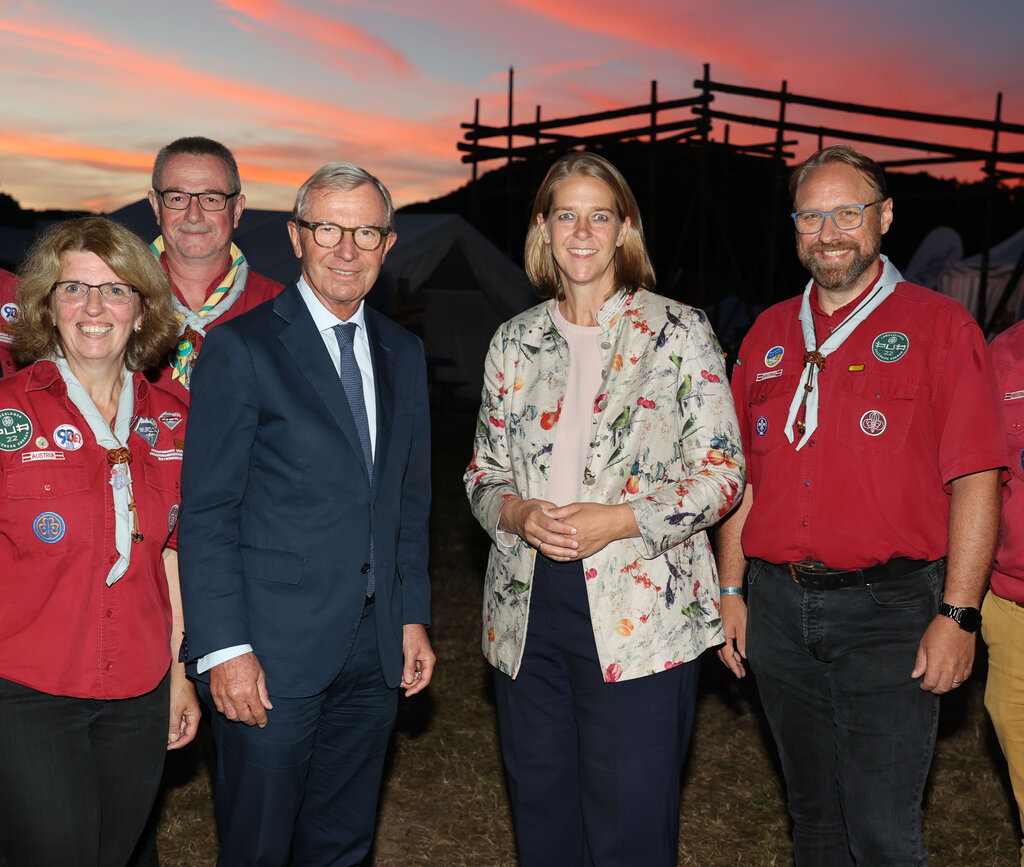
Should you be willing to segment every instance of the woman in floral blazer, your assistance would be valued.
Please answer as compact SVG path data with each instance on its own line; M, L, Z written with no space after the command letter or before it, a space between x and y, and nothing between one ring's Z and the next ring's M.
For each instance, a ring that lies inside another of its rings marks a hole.
M464 476L472 510L493 540L485 581L483 650L493 669L500 729L522 865L676 864L680 770L688 742L696 694L697 659L705 649L723 641L716 574L706 532L739 501L743 486L742 449L720 347L702 312L652 293L654 279L633 194L617 169L597 155L576 152L556 161L538 192L526 245L527 273L548 300L503 324L490 343L472 461Z

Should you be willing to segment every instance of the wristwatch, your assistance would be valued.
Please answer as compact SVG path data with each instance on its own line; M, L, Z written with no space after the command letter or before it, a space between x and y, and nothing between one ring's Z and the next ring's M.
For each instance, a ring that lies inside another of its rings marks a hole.
M973 633L977 632L981 625L982 619L979 609L971 607L956 607L943 602L938 606L938 614L948 617L956 622L961 629L969 633Z

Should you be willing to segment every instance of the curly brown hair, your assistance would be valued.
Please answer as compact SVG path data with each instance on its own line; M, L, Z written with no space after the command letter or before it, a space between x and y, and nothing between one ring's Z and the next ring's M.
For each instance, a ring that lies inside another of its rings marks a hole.
M19 359L26 364L56 355L62 347L51 309L52 286L61 276L63 255L74 252L91 252L103 260L119 279L133 286L138 292L143 307L140 330L130 334L125 351L125 365L131 372L145 370L160 363L177 340L180 325L172 301L172 289L167 275L145 242L120 224L102 217L91 216L67 220L49 227L31 246L19 271L21 281L16 294L21 313L11 328L14 340L13 348Z

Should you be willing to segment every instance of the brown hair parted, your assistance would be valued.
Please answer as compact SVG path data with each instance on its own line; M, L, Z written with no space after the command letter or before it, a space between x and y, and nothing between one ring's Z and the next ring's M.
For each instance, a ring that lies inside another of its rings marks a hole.
M224 192L241 193L241 181L236 161L231 151L224 145L214 140L199 136L180 138L162 148L158 153L154 164L151 181L154 191L161 191L161 178L163 167L169 159L177 155L210 156L217 158L222 162L230 177L233 190Z
M62 258L66 253L87 252L95 254L123 281L133 286L139 293L143 313L140 330L130 334L125 351L125 363L130 371L146 370L162 362L178 336L179 324L172 302L172 289L167 275L147 245L130 230L104 217L90 216L54 224L35 240L27 253L19 272L21 281L16 293L21 315L11 327L14 339L14 351L22 362L29 363L56 355L61 347L51 308L52 286L61 278Z
M645 243L640 213L634 196L627 182L619 170L605 158L593 153L582 151L565 154L553 164L542 182L535 198L524 250L524 262L527 275L536 288L540 296L546 298L559 298L563 295L558 269L549 245L545 244L542 229L535 219L538 213L547 221L553 202L555 186L573 176L585 175L603 182L612 192L620 221L630 220L630 226L624 244L616 251L615 266L618 288L633 291L641 289L653 290L655 286L655 275Z
M792 172L789 186L791 197L794 201L797 189L811 171L831 163L839 163L847 165L858 171L872 185L878 198L884 201L888 196L886 182L883 169L878 163L848 145L840 144L823 148L795 167Z

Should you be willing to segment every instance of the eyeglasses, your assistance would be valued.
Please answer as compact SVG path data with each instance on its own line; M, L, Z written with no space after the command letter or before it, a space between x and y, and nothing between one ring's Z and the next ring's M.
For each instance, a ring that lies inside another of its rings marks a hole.
M64 303L81 303L86 301L92 289L96 289L106 303L114 305L123 305L129 303L133 293L139 291L134 287L126 283L112 282L99 285L85 283L78 281L57 281L50 289L56 293L57 300Z
M346 232L352 233L353 241L358 248L365 251L373 251L379 248L387 235L391 233L391 228L365 225L353 228L341 226L331 222L313 222L297 219L293 219L294 224L312 230L314 241L320 246L326 248L333 248L340 244Z
M817 234L823 229L825 217L831 217L838 230L849 231L859 228L862 224L864 209L882 203L883 199L866 204L857 204L840 206L828 212L813 210L798 211L791 214L798 234Z
M186 210L190 207L192 198L197 199L202 210L207 211L223 211L226 207L228 200L239 195L239 192L227 193L208 191L197 193L191 193L184 191L171 189L162 191L156 191L165 207L174 210Z

